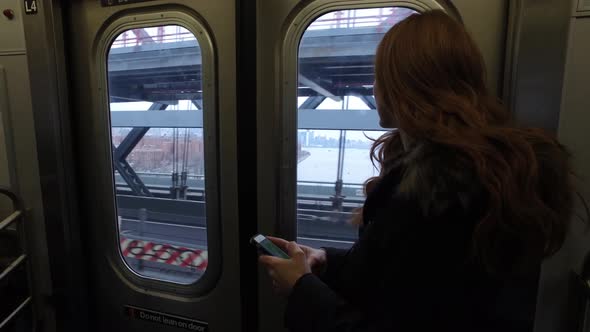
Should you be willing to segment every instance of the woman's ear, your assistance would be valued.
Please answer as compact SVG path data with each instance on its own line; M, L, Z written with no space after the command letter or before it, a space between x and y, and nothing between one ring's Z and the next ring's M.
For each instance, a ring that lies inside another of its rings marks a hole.
M350 223L351 225L359 227L360 226L363 224L363 208L361 207L356 209L352 212L354 213L351 219L350 218Z

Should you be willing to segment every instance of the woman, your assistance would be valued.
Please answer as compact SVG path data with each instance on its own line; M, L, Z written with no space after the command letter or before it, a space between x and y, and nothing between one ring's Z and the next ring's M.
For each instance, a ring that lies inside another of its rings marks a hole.
M289 296L285 324L292 332L396 331L532 331L540 265L544 258L556 252L563 244L572 210L572 188L568 153L556 140L541 130L517 127L511 122L508 112L489 92L485 83L484 63L479 50L462 25L440 11L433 11L418 15L413 15L392 28L384 37L377 50L375 93L382 128L396 128L375 141L371 154L381 167L380 176L366 182L367 199L360 215L361 235L351 250L314 249L279 239L272 240L286 250L292 258L287 260L266 256L259 257L278 289Z

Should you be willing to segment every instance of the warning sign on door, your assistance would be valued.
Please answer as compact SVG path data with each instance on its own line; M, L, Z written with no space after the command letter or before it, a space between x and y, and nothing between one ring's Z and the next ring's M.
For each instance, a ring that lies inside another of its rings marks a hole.
M125 315L133 319L137 319L174 327L190 331L204 332L208 332L208 324L204 322L182 317L177 316L131 306L124 306Z

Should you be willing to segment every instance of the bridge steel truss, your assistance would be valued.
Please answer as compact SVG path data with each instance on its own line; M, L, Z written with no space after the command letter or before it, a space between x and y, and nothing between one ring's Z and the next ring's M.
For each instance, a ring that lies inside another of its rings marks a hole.
M174 222L205 226L205 220L199 216L196 220L190 216L194 212L191 204L199 204L199 210L204 214L203 204L204 194L199 192L200 188L190 188L203 180L189 180L187 194L184 198L195 202L177 206L172 203L176 198L170 186L168 200L157 202L160 198L166 198L165 175L138 174L126 159L151 128L203 128L203 120L201 62L200 49L193 41L152 42L113 48L108 56L110 103L141 101L153 103L147 111L111 111L111 124L113 128L133 128L117 147L113 146L113 163L120 177L116 177L121 214L133 220L138 211L135 206L146 205L137 201L149 200L149 205L166 212L152 214L150 218L166 219L172 204L186 216ZM324 186L321 193L306 192L314 186L311 182L301 186L307 191L301 195L301 219L303 229L309 223L310 227L333 217L336 212L339 219L346 220L354 206L362 203L361 199L353 195L360 187L351 188L342 181L347 130L380 130L373 89L374 51L383 34L379 27L362 27L322 30L309 30L305 35L299 51L299 97L308 97L298 108L298 129L336 130L340 132L338 166L331 195ZM319 106L326 100L343 101L346 96L358 96L370 110L318 110ZM169 105L176 105L181 100L190 100L196 109L188 111L176 111L166 110ZM313 202L323 202L325 211L315 210ZM169 183L174 186L173 173Z

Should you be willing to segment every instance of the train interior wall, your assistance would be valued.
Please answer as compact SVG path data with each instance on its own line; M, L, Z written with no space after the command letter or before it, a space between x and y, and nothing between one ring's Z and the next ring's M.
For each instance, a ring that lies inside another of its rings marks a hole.
M23 221L27 247L27 253L31 268L31 293L38 320L46 331L52 331L55 325L51 307L46 305L47 296L51 294L52 282L50 278L46 228L42 205L41 184L37 155L37 143L35 134L32 103L32 94L30 80L30 68L25 37L24 10L21 1L9 0L2 3L0 12L5 15L0 15L0 186L6 187L20 195L23 200L24 217ZM5 195L0 196L0 219L5 218L15 209Z
M564 0L542 1L523 0L514 2L499 2L488 18L506 11L515 11L521 19L503 24L491 18L485 22L475 22L469 15L463 19L480 41L490 67L490 82L510 82L496 85L498 94L506 93L517 117L523 122L557 130L560 140L572 151L580 193L590 201L590 152L588 148L590 115L590 30L590 8L584 0L572 0L566 5ZM45 180L39 172L38 155L44 153L36 135L33 108L44 104L37 99L45 93L31 88L40 84L29 79L34 75L56 71L56 62L50 58L44 63L31 63L25 35L30 36L37 20L52 21L56 16L55 12L43 12L50 9L59 10L59 6L48 2L35 17L23 14L23 1L11 0L3 2L1 10L11 9L15 12L13 20L0 14L0 185L10 187L20 194L25 202L27 225L26 229L33 268L34 282L35 308L47 331L55 331L53 312L44 297L53 293L47 245L54 233L46 231L46 217L43 210L43 199L40 184ZM577 315L581 290L573 286L570 271L582 273L582 266L590 247L590 232L581 219L585 219L584 205L579 204L569 239L565 247L544 265L538 302L536 332L583 331L580 326L587 313ZM456 5L460 12L476 12L483 0L473 1L457 1ZM43 29L46 50L56 53L52 32ZM0 211L4 217L12 207L3 199L0 203ZM510 28L505 33L507 38L498 39L498 31L504 30L506 25ZM557 33L547 33L546 26L554 27ZM54 96L44 102L56 102ZM508 63L506 57L514 59L513 63ZM586 326L584 331L590 331L590 326ZM49 88L48 93L57 92Z
M568 19L569 28L566 40L567 41L561 104L561 111L559 115L558 134L560 140L572 153L577 188L587 203L590 198L590 151L587 146L590 141L589 125L590 121L590 55L590 12L583 7L583 1L573 4ZM580 286L572 273L588 276L588 254L590 250L590 234L588 226L587 207L578 200L576 207L576 215L573 220L569 238L562 250L544 264L538 300L536 332L567 331L590 331L590 313L585 306L587 299L583 292L584 287Z

